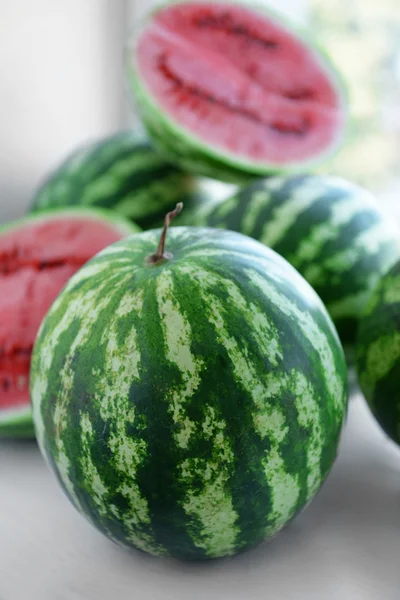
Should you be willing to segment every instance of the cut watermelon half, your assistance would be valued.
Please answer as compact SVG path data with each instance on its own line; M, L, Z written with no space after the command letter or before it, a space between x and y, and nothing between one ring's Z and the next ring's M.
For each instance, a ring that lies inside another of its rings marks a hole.
M43 318L63 287L74 273L99 251L126 236L140 230L133 223L105 210L76 208L72 209L59 209L38 213L0 228L0 436L29 437L34 436L29 395L29 373L32 347Z
M160 8L149 16L129 45L128 72L137 105L149 133L161 151L186 168L219 179L240 179L241 174L253 175L308 167L334 151L341 143L346 128L347 112L342 83L329 59L303 36L273 13L235 3L217 2L180 2Z

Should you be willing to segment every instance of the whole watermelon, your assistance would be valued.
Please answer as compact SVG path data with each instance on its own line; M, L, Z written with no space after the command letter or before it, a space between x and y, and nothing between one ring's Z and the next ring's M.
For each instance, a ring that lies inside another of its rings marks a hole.
M238 231L254 238L278 252L296 268L317 292L325 304L337 328L343 343L351 346L354 342L358 319L380 277L400 258L400 232L398 226L381 211L372 194L363 188L337 176L304 174L258 180L220 204L203 208L195 214L182 215L181 224L215 227Z
M166 252L155 252L161 231L156 230L129 237L125 242L112 245L82 268L55 302L43 324L34 349L31 373L31 391L37 435L40 447L74 506L110 539L156 555L168 555L183 559L203 559L232 555L274 535L315 496L335 460L347 406L346 366L343 351L332 323L319 298L298 273L280 256L244 235L214 229L175 227L170 232Z
M177 202L184 202L187 214L211 200L211 196L203 191L196 179L176 167L171 165L163 158L159 156L147 140L141 139L132 132L126 131L88 143L71 154L47 176L35 194L31 210L35 211L60 206L73 206L78 205L114 209L123 216L131 219L143 229L161 225L166 212L174 208Z
M396 443L400 445L400 292L400 262L397 262L392 268L380 281L374 291L359 326L356 349L356 360L359 384L367 400L372 412L382 428Z

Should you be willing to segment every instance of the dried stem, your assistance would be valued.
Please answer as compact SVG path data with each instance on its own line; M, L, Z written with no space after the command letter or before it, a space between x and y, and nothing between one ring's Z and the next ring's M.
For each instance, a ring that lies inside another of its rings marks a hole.
M174 219L179 215L183 208L183 203L178 203L173 211L167 213L165 217L163 230L160 239L158 247L156 252L148 258L148 263L155 264L165 259L171 258L171 254L165 252L166 238L169 226Z

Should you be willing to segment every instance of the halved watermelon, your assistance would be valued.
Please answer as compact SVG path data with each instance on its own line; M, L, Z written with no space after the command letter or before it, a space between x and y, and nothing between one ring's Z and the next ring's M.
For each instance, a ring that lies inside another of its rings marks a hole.
M305 168L333 152L342 141L347 121L347 111L342 82L328 58L305 37L270 11L230 2L196 2L177 2L155 10L145 21L129 46L128 65L129 78L138 108L149 133L160 150L188 170L223 180L239 180L244 176Z
M43 318L65 284L76 271L95 254L107 246L132 233L139 231L138 227L121 217L115 217L113 212L99 209L74 208L70 209L57 209L36 214L14 222L0 228L0 436L29 437L34 436L29 397L29 372L32 347Z

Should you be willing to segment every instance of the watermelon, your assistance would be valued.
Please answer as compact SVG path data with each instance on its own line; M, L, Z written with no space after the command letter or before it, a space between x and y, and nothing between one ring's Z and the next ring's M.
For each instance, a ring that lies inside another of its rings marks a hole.
M82 205L92 207L114 209L123 216L130 218L143 229L162 224L166 211L173 209L178 201L184 201L186 213L212 198L204 192L195 178L168 163L157 154L149 142L139 138L132 132L126 131L91 142L76 150L51 172L41 184L35 195L32 206L32 212L53 207Z
M380 276L389 269L400 256L400 230L379 208L371 192L340 177L306 174L286 176L258 180L217 206L204 209L182 221L193 225L217 227L237 231L255 238L279 253L295 267L315 289L327 307L344 344L353 346L359 316Z
M34 348L31 372L31 393L38 441L44 456L72 503L94 526L117 543L156 555L167 555L186 560L214 558L234 554L274 535L312 500L329 473L336 456L347 407L346 365L343 350L332 322L319 298L307 283L284 259L254 240L235 232L173 226L165 246L165 230L153 230L133 235L98 254L71 279L50 310L42 326Z
M160 152L188 171L226 181L239 182L272 172L304 169L330 155L341 145L347 126L347 104L343 84L329 59L302 33L269 10L230 2L195 1L191 2L175 2L152 11L134 34L128 46L126 72L133 100L147 130Z
M375 289L361 319L357 334L356 357L358 381L373 414L384 431L393 441L400 445L400 260L381 278Z
M28 383L32 346L44 315L69 278L90 258L101 249L129 234L139 230L132 223L107 211L77 208L56 210L29 216L0 228L0 277L1 283L0 310L0 436L34 437Z

